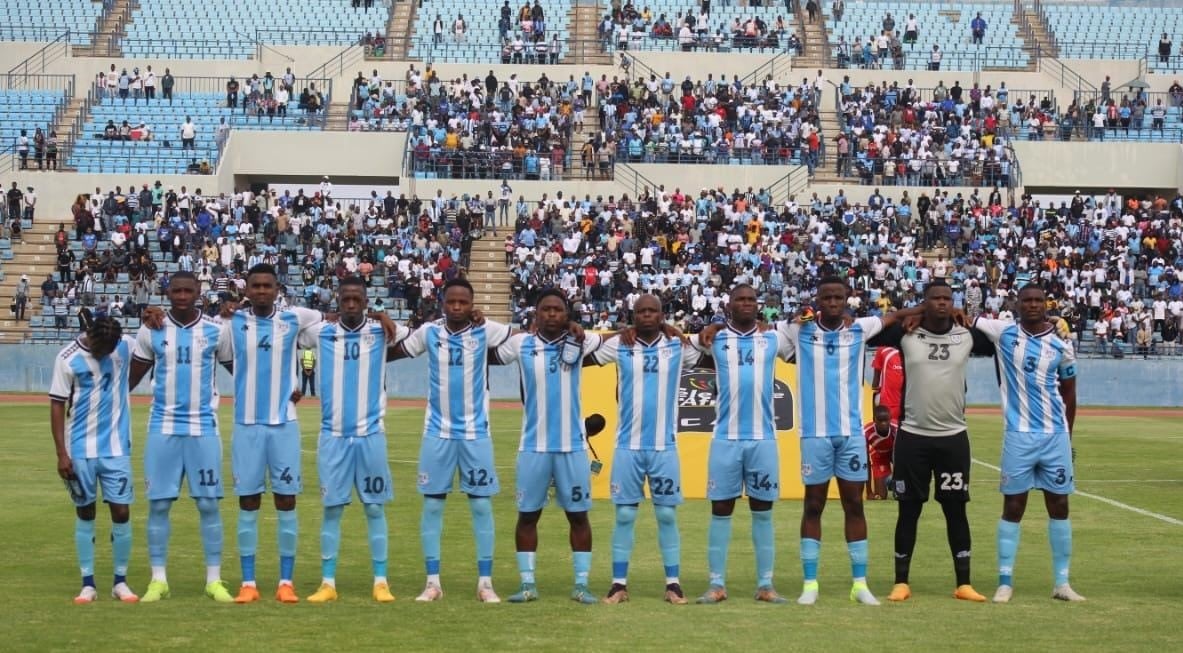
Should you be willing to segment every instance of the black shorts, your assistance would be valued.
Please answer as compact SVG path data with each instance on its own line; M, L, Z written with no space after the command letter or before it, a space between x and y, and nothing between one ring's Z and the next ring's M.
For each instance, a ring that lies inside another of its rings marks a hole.
M968 501L971 463L970 447L967 432L963 431L955 435L937 437L917 435L900 429L896 439L893 462L892 489L897 499L924 502L928 500L930 483L935 478L936 486L935 497L938 502L949 501Z

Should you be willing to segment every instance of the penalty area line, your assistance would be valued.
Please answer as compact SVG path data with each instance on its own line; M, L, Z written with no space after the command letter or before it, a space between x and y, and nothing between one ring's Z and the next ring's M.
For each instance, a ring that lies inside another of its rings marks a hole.
M1102 496L1087 492L1077 490L1075 494L1107 504L1114 507L1155 519L1177 526L1183 526L1183 520L1178 519L1165 515L1147 510ZM1000 473L1001 469L998 466L975 459L972 459L974 463Z

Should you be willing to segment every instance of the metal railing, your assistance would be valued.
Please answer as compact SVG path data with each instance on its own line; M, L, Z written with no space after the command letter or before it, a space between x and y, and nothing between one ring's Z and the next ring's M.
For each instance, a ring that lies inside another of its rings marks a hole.
M190 174L190 166L199 166L203 161L209 163L212 175L221 150L215 145L199 147L192 149L181 149L177 140L170 137L170 141L177 144L167 148L163 147L162 140L145 142L102 141L98 148L98 171L102 173L136 173L145 168L155 173L180 174ZM80 160L80 152L74 151L71 155L71 162L76 165Z
M0 26L0 41L45 42L53 41L62 35L62 28L60 27L8 24ZM66 30L69 34L69 44L74 45L83 45L87 43L81 39L95 36L92 32Z
M23 87L30 76L43 74L47 66L51 63L68 56L70 52L70 31L66 30L50 42L28 57L8 70L6 74L8 90Z
M785 175L771 184L768 189L774 205L786 203L792 197L807 190L809 183L809 174L808 169L805 165L792 166Z
M1038 59L1040 71L1058 80L1060 85L1066 88L1072 89L1075 97L1079 97L1097 92L1097 87L1065 64L1059 59L1051 57L1043 57Z
M987 68L1012 68L1016 70L1022 70L1031 63L1032 56L1023 48L1018 46L966 46L965 49L949 50L941 50L940 70L945 71L980 72ZM873 49L870 61L863 61L862 50L851 43L847 44L850 53L846 61L838 51L838 45L831 43L825 47L834 49L838 68L860 68L906 70L920 70L931 69L931 48L904 48L902 60L898 61L889 55L886 59L880 60Z
M174 76L173 96L188 94L212 94L226 96L226 87L230 77L182 76ZM297 77L293 85L291 103L295 103L301 91L305 88L319 90L325 97L327 106L332 90L332 79L327 77ZM236 78L240 86L239 91L240 99L249 93L249 77ZM110 99L107 88L99 88L96 80L92 86L92 90L97 92L94 99ZM274 78L276 88L282 83L282 75Z
M1057 46L1060 59L1139 59L1155 55L1151 53L1145 43L1089 41L1057 41Z
M68 95L72 95L75 79L75 75L37 73L33 74L11 73L0 79L0 90L60 91Z
M346 74L346 70L364 59L364 50L356 45L352 45L345 48L335 56L307 74L309 78L322 78L329 79Z
M792 55L786 52L782 52L777 54L773 57L754 69L747 75L742 78L741 81L745 87L754 84L759 84L768 78L775 80L778 78L778 72L793 71L792 59Z
M644 175L635 168L627 163L622 162L618 162L613 168L613 180L622 185L626 190L631 188L631 196L635 198L639 197L643 191L648 191L655 194L660 186Z

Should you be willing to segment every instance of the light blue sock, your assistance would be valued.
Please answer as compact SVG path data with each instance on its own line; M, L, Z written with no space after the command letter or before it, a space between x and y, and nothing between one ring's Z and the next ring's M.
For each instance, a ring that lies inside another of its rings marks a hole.
M420 536L426 571L427 575L438 575L440 566L440 555L442 523L445 500L425 496L422 510Z
M1070 561L1072 550L1072 529L1070 519L1049 519L1048 528L1049 539L1052 555L1054 582L1056 586L1068 583Z
M807 538L802 538L800 542L800 555L803 571L803 578L804 582L809 582L816 581L818 576L820 545L820 541L815 539Z
M999 585L1013 586L1013 571L1020 540L1020 524L1000 519L997 530L997 541Z
M149 513L147 521L147 535L149 559L151 565L161 567L166 566L171 524L169 515L173 500L166 499L164 500L151 500L149 504Z
M199 498L195 500L199 515L199 521L206 567L221 565L223 543L223 528L218 505L218 500L213 498Z
M865 581L867 572L868 560L868 544L865 539L846 543L851 562L852 578L856 581Z
M676 508L672 506L655 506L655 511L658 530L658 538L667 583L680 582L680 534L678 529Z
M473 526L473 531L476 545L478 576L487 578L492 576L493 558L495 542L494 533L494 518L490 499L486 497L470 497L469 502Z
M367 522L367 528L373 572L375 577L386 577L388 546L388 534L385 507L381 504L364 504L364 510Z
M128 522L112 524L112 541L114 576L118 579L122 579L126 576L131 555L133 542L131 524ZM116 579L116 584L123 581Z
M574 584L578 586L586 586L588 582L588 578L591 565L592 551L573 551Z
M280 558L280 582L290 582L293 576L298 534L298 522L296 510L277 510L278 524L278 534L277 539Z
M522 584L535 584L535 560L536 556L535 552L528 552L518 551L516 554Z
M238 546L242 572L242 581L247 582L255 582L255 566L258 538L258 510L240 510L238 515L237 532Z
M344 508L343 504L338 506L326 506L324 510L321 533L322 577L327 580L334 580L340 541L340 526Z
M637 512L637 505L616 505L615 510L615 525L612 536L612 574L614 583L626 584L629 564L635 537L635 523Z
M708 531L708 555L709 581L711 586L725 587L727 560L732 528L731 516L717 516L713 514Z
M94 537L95 529L95 520L84 520L76 517L75 532L75 541L81 577L91 579L90 586L94 586L93 577L94 573L95 545Z
M774 530L772 518L772 509L760 511L752 511L752 538L756 561L757 581L757 587L766 587L772 585L775 556Z

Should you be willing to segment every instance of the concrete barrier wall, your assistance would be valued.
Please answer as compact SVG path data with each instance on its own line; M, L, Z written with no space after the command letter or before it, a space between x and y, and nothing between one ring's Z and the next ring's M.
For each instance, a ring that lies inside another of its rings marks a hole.
M1170 360L1136 360L1084 359L1078 362L1078 396L1080 405L1103 406L1142 406L1175 407L1183 406L1183 362ZM0 345L0 392L46 393L49 387L54 357L59 349L55 346L37 345ZM390 364L388 368L388 391L391 397L426 397L427 368L424 359L413 359ZM999 399L992 359L973 359L971 363L967 398L970 404L985 405L997 404ZM493 367L490 379L493 398L499 400L518 400L519 385L516 366ZM232 394L232 384L228 374L222 369L219 374L219 387L224 396ZM147 393L147 384L137 393Z

